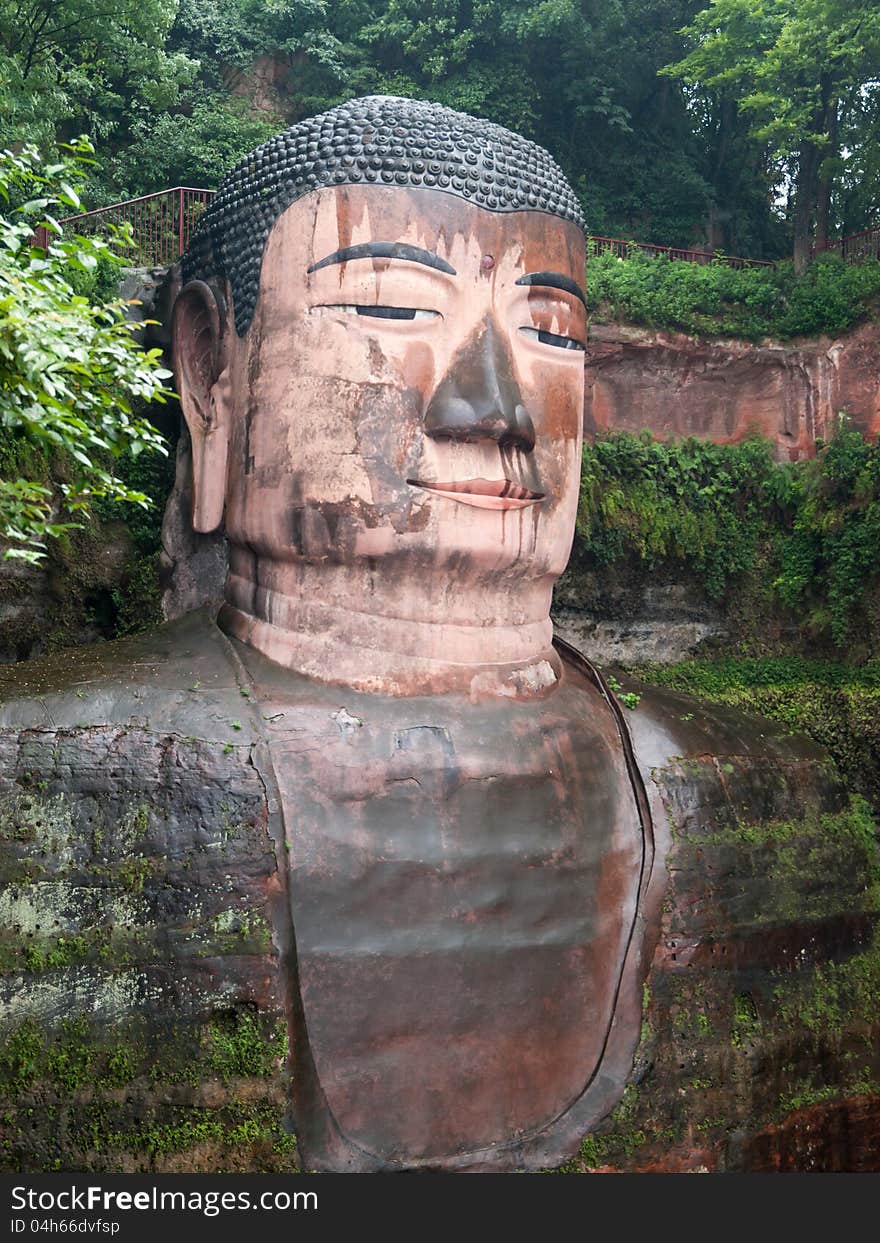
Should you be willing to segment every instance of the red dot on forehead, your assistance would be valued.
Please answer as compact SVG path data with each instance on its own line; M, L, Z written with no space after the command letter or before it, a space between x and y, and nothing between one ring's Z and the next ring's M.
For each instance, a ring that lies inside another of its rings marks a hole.
M488 272L494 268L495 264L495 260L493 256L487 254L482 257L481 262L481 270Z

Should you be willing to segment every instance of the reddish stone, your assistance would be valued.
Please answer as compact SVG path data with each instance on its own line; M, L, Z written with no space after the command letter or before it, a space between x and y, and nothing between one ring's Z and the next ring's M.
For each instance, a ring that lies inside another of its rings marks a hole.
M796 1111L779 1124L769 1126L743 1144L741 1163L749 1172L880 1172L880 1099L876 1096L859 1096L833 1102L819 1103Z
M780 457L794 460L814 454L816 439L832 436L839 412L846 409L856 427L872 438L880 429L880 328L872 322L839 339L822 338L788 345L769 343L758 345L739 340L704 342L683 334L613 325L591 325L586 369L585 428L587 436L607 430L638 432L646 428L663 438L690 436L733 444L758 431L777 444Z

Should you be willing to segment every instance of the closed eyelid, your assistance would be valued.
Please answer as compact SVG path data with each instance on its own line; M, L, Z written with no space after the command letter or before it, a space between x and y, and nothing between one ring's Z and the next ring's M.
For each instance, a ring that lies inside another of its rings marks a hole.
M382 304L333 303L335 304L322 304L309 309L313 311L327 310L369 318L382 319L391 321L442 320L442 316L438 310Z
M556 333L535 327L523 326L519 330L522 334L543 344L571 351L586 352L586 347L582 341L563 333Z

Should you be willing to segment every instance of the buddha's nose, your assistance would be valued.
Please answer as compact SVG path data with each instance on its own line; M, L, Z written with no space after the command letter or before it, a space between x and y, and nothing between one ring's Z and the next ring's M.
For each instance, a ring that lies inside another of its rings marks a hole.
M485 439L491 440L503 447L517 447L530 452L535 447L535 432L531 418L524 407L508 350L500 333L491 320L487 320L453 357L447 372L432 396L424 416L425 431L430 438L474 442Z

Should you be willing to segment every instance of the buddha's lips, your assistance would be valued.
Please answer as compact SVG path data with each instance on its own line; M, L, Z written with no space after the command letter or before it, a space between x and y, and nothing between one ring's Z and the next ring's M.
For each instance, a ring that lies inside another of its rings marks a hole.
M499 510L520 508L536 504L546 498L544 493L533 491L507 479L493 480L477 478L452 482L428 482L415 479L407 479L408 484L474 507Z

